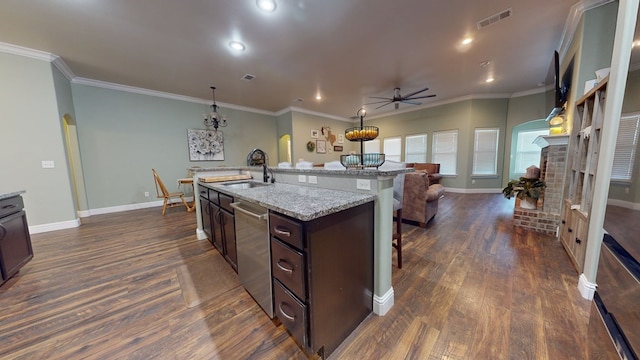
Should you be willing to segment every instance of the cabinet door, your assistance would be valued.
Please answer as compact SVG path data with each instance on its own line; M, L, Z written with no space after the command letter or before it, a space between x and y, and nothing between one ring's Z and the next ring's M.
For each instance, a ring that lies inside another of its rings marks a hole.
M231 214L221 209L220 211L221 215L220 217L223 227L224 242L225 254L226 259L234 269L237 273L237 252L236 245L235 226L234 215Z
M212 214L212 219L213 245L218 249L221 254L225 255L223 240L223 227L222 212L220 208L215 203L210 203Z
M210 203L206 198L200 197L201 212L202 220L202 224L203 230L206 234L209 240L209 241L213 243L213 233L211 225L212 225L212 209Z
M575 225L576 229L575 233L573 253L577 267L578 272L580 273L583 271L586 252L587 239L588 231L588 220L578 215L575 220Z
M25 264L33 257L33 252L29 233L26 220L26 215L24 210L3 218L0 221L0 268L3 280L6 280L15 274Z

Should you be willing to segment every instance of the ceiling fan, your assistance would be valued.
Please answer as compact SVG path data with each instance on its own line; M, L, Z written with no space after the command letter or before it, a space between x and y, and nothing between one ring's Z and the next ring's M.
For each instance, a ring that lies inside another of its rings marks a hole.
M376 110L381 108L394 102L396 111L399 107L399 103L403 103L415 105L419 105L422 103L414 100L435 97L435 94L418 96L414 96L430 89L427 87L422 89L403 96L400 93L400 88L396 87L394 90L393 98L378 97L372 96L369 98L378 99L383 99L380 101L375 101L364 105L382 104L375 108Z

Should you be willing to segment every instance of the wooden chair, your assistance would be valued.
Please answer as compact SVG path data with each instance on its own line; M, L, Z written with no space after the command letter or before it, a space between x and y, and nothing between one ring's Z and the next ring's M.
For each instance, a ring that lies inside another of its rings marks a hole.
M157 198L163 198L164 200L162 211L162 215L164 216L167 207L172 207L181 205L177 202L170 203L169 200L172 198L180 198L182 204L186 207L187 211L192 211L188 204L184 198L184 192L174 192L172 193L168 191L155 170L156 169L152 169L153 174L156 186Z

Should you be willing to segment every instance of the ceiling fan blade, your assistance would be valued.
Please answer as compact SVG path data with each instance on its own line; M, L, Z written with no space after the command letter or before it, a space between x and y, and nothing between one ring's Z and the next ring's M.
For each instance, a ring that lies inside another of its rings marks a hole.
M436 96L435 94L431 94L431 95L420 96L416 97L409 97L411 98L405 97L404 100L410 100L419 99L435 97Z
M386 97L384 97L370 96L370 98L377 99L382 99L390 101L393 99Z
M379 109L383 107L392 103L392 101L390 101L386 103L375 108L375 110Z
M395 110L398 110L399 108L399 102L395 102Z
M403 97L403 98L407 98L412 97L412 96L425 91L430 90L428 89L430 88L426 87L422 89L406 95L404 96Z
M393 101L389 100L384 100L382 101L378 101L362 104L365 105L370 105L384 103L388 103Z
M404 99L406 100L403 100L400 102L414 105L419 105L423 104L421 102L408 100Z

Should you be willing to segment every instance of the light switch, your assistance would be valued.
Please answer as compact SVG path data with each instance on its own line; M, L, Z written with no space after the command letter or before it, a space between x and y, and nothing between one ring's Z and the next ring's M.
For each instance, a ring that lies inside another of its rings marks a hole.
M317 184L317 176L310 176L312 175L308 176L308 183L313 184Z
M306 182L306 175L298 175L298 181L300 182L304 182L302 183Z
M55 164L53 160L49 160L51 161L42 161L42 168L55 168Z

